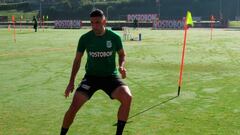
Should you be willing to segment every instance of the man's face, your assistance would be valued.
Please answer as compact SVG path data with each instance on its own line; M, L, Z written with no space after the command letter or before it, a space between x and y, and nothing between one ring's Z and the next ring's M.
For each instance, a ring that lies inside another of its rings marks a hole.
M100 34L104 31L104 27L106 23L105 17L91 17L90 19L92 28L95 33L96 34Z

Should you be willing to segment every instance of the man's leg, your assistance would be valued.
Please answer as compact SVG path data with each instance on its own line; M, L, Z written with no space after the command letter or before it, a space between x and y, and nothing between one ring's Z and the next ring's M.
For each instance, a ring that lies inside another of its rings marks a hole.
M68 110L65 114L62 126L61 133L60 135L64 135L66 134L74 119L76 114L80 108L88 99L86 96L81 93L77 91L76 91L74 95L73 100L71 104L71 105Z
M122 135L122 134L125 124L127 121L130 109L132 98L131 92L130 91L128 87L129 86L121 86L117 88L112 94L112 96L113 98L119 100L121 104L118 111L118 119L116 135Z

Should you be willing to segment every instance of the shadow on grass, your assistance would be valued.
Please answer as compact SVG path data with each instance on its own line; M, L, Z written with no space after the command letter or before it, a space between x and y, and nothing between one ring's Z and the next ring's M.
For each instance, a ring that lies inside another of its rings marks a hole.
M128 122L126 123L130 123L133 121L129 121L129 120L142 114L151 110L164 104L178 97L179 96L176 96L169 98L157 104L152 106L137 113L133 115L128 118ZM117 126L117 123L116 123L114 124L113 125L113 126Z

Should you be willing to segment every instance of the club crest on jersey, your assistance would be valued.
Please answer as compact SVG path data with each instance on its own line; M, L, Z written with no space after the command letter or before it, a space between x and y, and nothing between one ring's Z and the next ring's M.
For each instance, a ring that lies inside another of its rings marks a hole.
M106 44L106 45L107 48L111 48L112 46L112 42L111 41L107 41Z

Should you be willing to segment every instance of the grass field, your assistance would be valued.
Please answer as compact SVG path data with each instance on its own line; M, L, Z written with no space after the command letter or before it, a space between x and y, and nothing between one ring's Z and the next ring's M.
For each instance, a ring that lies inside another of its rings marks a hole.
M141 29L143 39L141 42L137 41L124 41L124 46L127 53L127 61L126 65L128 72L128 77L125 81L129 86L133 95L133 102L129 121L125 129L124 135L240 135L240 84L240 31L232 29L215 29L213 35L213 40L210 40L210 29L189 29L182 90L180 96L176 98L177 92L180 60L183 35L183 30L157 30ZM58 135L62 123L63 115L71 103L72 95L67 100L63 96L64 91L68 83L71 70L72 61L74 57L77 43L80 36L89 29L77 30L55 30L49 29L44 32L40 31L36 33L25 30L21 32L17 30L17 43L13 42L11 33L6 29L0 29L0 135ZM69 131L69 135L114 135L115 131L116 116L119 104L116 100L112 101L102 91L98 91L92 98L78 113L74 123ZM85 56L76 81L76 87L84 72Z
M230 21L229 24L230 27L238 27L239 29L240 25L240 21Z

